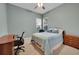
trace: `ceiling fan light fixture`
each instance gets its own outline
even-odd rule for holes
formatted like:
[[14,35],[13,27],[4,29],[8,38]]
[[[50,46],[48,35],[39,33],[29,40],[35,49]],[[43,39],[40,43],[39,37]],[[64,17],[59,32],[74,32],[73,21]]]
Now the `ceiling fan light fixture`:
[[43,10],[45,10],[45,7],[43,3],[37,3],[35,7],[35,10],[37,8],[38,9],[39,8]]
[[43,7],[43,3],[37,3],[38,7]]

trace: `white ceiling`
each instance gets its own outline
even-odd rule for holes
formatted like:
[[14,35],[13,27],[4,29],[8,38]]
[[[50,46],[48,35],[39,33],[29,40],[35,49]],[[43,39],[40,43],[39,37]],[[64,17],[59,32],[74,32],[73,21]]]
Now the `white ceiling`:
[[44,3],[45,9],[46,10],[44,10],[40,8],[36,8],[35,10],[35,6],[38,4],[34,3],[12,3],[12,5],[15,5],[23,8],[37,13],[43,14],[57,7],[61,5],[63,3]]

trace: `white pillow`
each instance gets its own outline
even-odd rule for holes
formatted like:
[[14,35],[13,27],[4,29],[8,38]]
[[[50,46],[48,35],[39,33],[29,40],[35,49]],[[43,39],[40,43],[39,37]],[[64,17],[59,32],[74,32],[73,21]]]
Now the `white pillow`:
[[47,31],[49,32],[54,33],[59,33],[59,30],[56,28],[51,28]]

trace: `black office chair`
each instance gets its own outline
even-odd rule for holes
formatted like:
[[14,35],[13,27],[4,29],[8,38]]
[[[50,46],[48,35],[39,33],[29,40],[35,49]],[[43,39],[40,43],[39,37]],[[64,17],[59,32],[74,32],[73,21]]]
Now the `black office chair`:
[[24,31],[21,36],[16,36],[17,40],[14,41],[14,46],[18,47],[17,48],[13,50],[15,50],[15,55],[19,54],[19,53],[21,49],[24,53],[24,48],[23,50],[24,46],[22,46],[24,43],[24,37],[23,39]]

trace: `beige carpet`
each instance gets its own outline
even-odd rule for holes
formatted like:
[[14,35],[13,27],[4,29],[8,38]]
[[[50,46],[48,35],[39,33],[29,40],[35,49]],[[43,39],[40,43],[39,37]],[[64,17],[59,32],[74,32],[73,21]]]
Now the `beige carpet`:
[[[54,54],[57,55],[79,55],[79,50],[72,47],[66,45],[62,45],[61,48],[57,49],[59,50],[54,51]],[[20,55],[42,55],[44,53],[42,53],[33,47],[33,46],[30,41],[30,39],[25,39],[25,45],[24,43],[25,49],[24,47],[25,51],[26,52],[22,52],[21,50]]]

